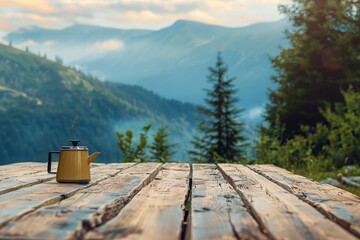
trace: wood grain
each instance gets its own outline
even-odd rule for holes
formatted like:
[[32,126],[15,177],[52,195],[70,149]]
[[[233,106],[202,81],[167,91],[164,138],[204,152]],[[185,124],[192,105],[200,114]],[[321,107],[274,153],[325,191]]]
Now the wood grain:
[[82,238],[85,232],[107,221],[116,215],[122,208],[143,187],[153,180],[161,167],[161,164],[155,163],[144,163],[124,170],[115,176],[102,181],[95,185],[79,191],[69,198],[62,201],[57,204],[41,208],[15,221],[8,222],[5,226],[0,229],[0,237],[13,237],[39,239],[77,239]]
[[[55,179],[56,175],[47,173],[47,166],[45,165],[44,164],[41,171],[33,172],[32,173],[31,168],[27,168],[30,170],[20,172],[15,176],[8,177],[4,179],[0,180],[0,195],[6,193],[17,190],[21,188],[27,187],[38,184]],[[91,168],[92,168],[103,165],[104,164],[99,164],[95,163],[97,164],[91,164]],[[57,165],[57,163],[53,163],[53,169],[56,169]]]
[[1,165],[0,168],[0,180],[16,177],[22,175],[27,175],[39,172],[41,172],[47,169],[47,164],[43,163],[33,162],[25,162],[23,163],[17,163],[5,165]]
[[353,235],[346,231],[341,227],[328,219],[311,206],[298,198],[288,191],[248,168],[242,165],[220,164],[219,167],[224,176],[228,181],[236,190],[251,210],[253,214],[262,227],[268,234],[271,238],[278,239],[357,239]]
[[42,171],[43,172],[38,172],[28,175],[21,175],[17,177],[8,178],[6,179],[0,180],[0,195],[3,194],[20,189],[21,188],[27,187],[41,183],[55,179],[56,175],[52,174],[45,173]]
[[24,188],[19,189],[19,190],[0,195],[0,217],[0,227],[10,220],[18,218],[41,207],[56,203],[73,195],[80,190],[85,189],[97,183],[118,173],[124,169],[134,165],[126,163],[127,164],[109,164],[97,167],[92,172],[92,181],[88,184],[59,184],[54,180]]
[[181,226],[183,218],[183,210],[184,204],[188,190],[188,178],[190,168],[188,164],[165,164],[163,168],[152,182],[141,190],[120,212],[117,216],[102,226],[97,228],[85,235],[85,239],[118,239],[122,238],[131,239],[152,239],[156,240],[167,239],[179,239],[181,232]]
[[[32,172],[24,174],[24,172],[20,172],[19,175],[10,177],[0,180],[0,195],[9,192],[17,190],[21,188],[27,187],[38,184],[55,179],[56,178],[56,174],[51,174],[47,173],[47,167],[48,166],[44,165],[41,171],[36,172]],[[91,168],[97,167],[102,165],[104,164],[92,163]],[[57,169],[57,163],[52,163],[53,169]]]
[[191,232],[191,239],[266,239],[266,236],[261,232],[258,224],[245,207],[243,202],[239,196],[230,184],[226,182],[217,168],[215,164],[193,164],[192,200],[191,219],[191,224],[188,228]]
[[251,165],[250,168],[271,180],[281,186],[301,199],[312,205],[329,218],[334,220],[359,237],[360,237],[360,197],[357,196],[349,192],[327,184],[323,184],[289,172],[273,165]]

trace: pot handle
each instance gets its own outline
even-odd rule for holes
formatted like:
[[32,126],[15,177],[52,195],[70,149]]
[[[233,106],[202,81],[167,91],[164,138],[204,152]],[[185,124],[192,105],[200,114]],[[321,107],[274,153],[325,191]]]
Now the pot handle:
[[52,158],[52,154],[58,154],[61,152],[59,151],[50,151],[48,154],[48,164],[47,169],[48,173],[55,174],[58,172],[51,172],[51,166]]

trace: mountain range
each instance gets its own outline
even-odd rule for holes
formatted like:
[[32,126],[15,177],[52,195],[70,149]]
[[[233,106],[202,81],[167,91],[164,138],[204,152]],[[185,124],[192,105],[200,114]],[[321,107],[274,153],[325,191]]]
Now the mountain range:
[[229,68],[229,77],[236,77],[235,84],[238,89],[239,105],[245,109],[245,121],[259,121],[262,108],[267,101],[267,90],[275,87],[271,80],[271,76],[274,72],[269,59],[278,54],[281,47],[286,47],[288,43],[283,34],[289,23],[285,19],[276,22],[260,23],[244,27],[231,28],[183,20],[179,20],[170,26],[159,30],[127,30],[86,25],[75,25],[59,30],[53,30],[36,27],[24,28],[9,34],[4,39],[24,48],[28,46],[30,50],[36,52],[41,51],[40,55],[46,53],[50,56],[60,56],[67,64],[76,66],[86,72],[91,73],[101,78],[116,82],[139,85],[164,97],[198,104],[202,104],[205,93],[203,89],[209,87],[206,78],[209,66],[215,63],[217,53],[221,52],[225,62]]
[[100,80],[73,67],[69,67],[36,54],[0,44],[0,155],[0,164],[4,164],[22,161],[46,161],[48,151],[57,150],[63,145],[69,145],[69,140],[76,138],[80,139],[82,145],[89,146],[90,152],[97,151],[103,152],[97,162],[111,162],[122,161],[120,151],[117,147],[116,131],[134,130],[136,134],[145,124],[154,124],[149,136],[149,142],[156,131],[161,125],[168,126],[172,143],[177,144],[175,160],[182,161],[187,161],[185,144],[193,134],[195,122],[195,105],[165,99],[154,93],[140,87]]

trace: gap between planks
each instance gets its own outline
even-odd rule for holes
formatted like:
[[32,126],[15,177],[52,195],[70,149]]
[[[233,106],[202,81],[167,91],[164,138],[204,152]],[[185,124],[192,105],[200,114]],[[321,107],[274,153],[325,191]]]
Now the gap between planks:
[[284,169],[271,165],[248,165],[249,168],[295,195],[300,199],[314,207],[321,213],[358,237],[360,237],[360,197],[339,188],[326,184],[322,184],[316,181],[314,181],[302,176],[294,174]]
[[90,231],[85,235],[85,239],[121,239],[125,238],[134,239],[180,239],[181,235],[181,231],[184,209],[184,204],[188,190],[189,164],[173,163],[171,164],[165,164],[163,168],[152,182],[141,190],[120,212],[118,215],[103,225]]
[[24,188],[11,192],[0,195],[0,213],[0,227],[1,227],[11,220],[17,219],[42,207],[53,204],[70,197],[80,190],[88,188],[108,178],[117,174],[123,170],[134,165],[135,164],[118,164],[118,166],[112,164],[102,165],[96,168],[96,173],[93,173],[92,179],[90,183],[85,185],[83,184],[66,184],[68,183],[59,184],[54,180]]
[[86,189],[79,191],[69,198],[62,201],[57,204],[41,208],[23,217],[4,226],[0,231],[0,236],[16,236],[39,239],[81,239],[87,231],[104,223],[115,216],[141,189],[153,180],[161,168],[161,164],[155,163],[147,163],[143,164],[138,164],[130,168],[124,170],[118,174]]
[[262,233],[258,224],[246,207],[238,194],[234,189],[224,178],[215,164],[193,164],[193,177],[192,196],[191,223],[188,230],[192,239],[267,239],[267,236]]
[[[255,218],[256,218],[260,225],[262,225],[264,231],[269,233],[270,237],[275,238],[276,234],[272,233],[273,230],[269,230],[268,223],[266,223],[266,217],[262,216],[258,213],[254,207],[255,203],[254,204],[254,199],[250,198],[252,197],[246,193],[246,189],[245,187],[244,192],[241,191],[241,187],[239,189],[238,183],[241,182],[240,186],[247,186],[245,185],[246,181],[251,185],[256,183],[256,179],[258,179],[258,177],[247,179],[243,179],[241,175],[242,174],[235,175],[227,174],[221,167],[221,166],[225,166],[225,164],[221,164],[220,166],[218,164],[218,169],[219,169],[223,177],[229,182],[244,201],[246,203],[246,207],[248,207]],[[79,222],[81,226],[76,228],[75,232],[71,233],[75,235],[69,235],[72,236],[76,236],[78,237],[83,235],[87,230],[92,229],[92,228],[104,223],[103,217],[105,219],[109,217],[108,214],[107,216],[109,210],[113,208],[115,206],[112,206],[108,205],[107,207],[103,207],[102,210],[98,210],[96,214],[95,215],[91,215],[89,212],[87,216],[91,216],[90,218],[86,218],[82,217]],[[71,193],[62,195],[64,197],[70,197],[60,202],[60,204],[64,202],[65,203],[76,195],[81,194],[81,198],[83,198],[83,195],[88,193],[92,193],[92,192],[91,188],[95,186],[95,184],[90,188],[77,191],[72,194]],[[38,210],[35,209],[29,214],[24,213],[20,219],[18,217],[18,220],[22,221],[22,219],[26,219],[29,216],[35,214],[37,212],[41,212],[45,208],[49,210],[50,212],[54,210],[51,206],[46,207],[44,208],[40,208],[45,205],[42,205],[37,208]],[[247,169],[252,172],[249,176],[257,176],[254,173],[262,177],[259,173],[256,173],[254,169]],[[114,200],[115,204],[123,204],[118,199],[118,201]],[[289,190],[290,189],[286,189],[286,185],[282,186],[280,184],[281,189],[285,188],[288,192]],[[163,170],[170,170],[171,168],[164,166]],[[117,174],[121,172],[121,169],[120,171],[116,173],[111,175],[112,176],[118,176]],[[191,222],[191,214],[189,214],[189,222]],[[269,196],[273,194],[272,192],[268,192]],[[178,171],[184,171],[184,169],[178,169]],[[101,179],[96,183],[100,183],[102,181]],[[1,203],[1,195],[0,197],[0,205]],[[242,172],[238,169],[237,170],[238,172]],[[249,180],[254,180],[255,178],[255,182]],[[187,227],[189,231],[189,224]],[[0,237],[2,236],[0,230]],[[329,240],[332,236],[330,234]],[[137,174],[131,174],[135,176]],[[16,191],[12,193],[16,193],[18,191]],[[59,209],[57,210],[61,212],[59,207]],[[32,221],[32,225],[34,222],[36,221]],[[346,239],[351,239],[351,237],[350,237]],[[99,212],[101,214],[97,215]],[[312,235],[310,234],[310,239]],[[272,183],[274,183],[275,184],[274,180]],[[67,210],[65,209],[60,209],[63,210]],[[40,185],[44,185],[46,184],[42,184]],[[92,220],[88,219],[93,219],[93,222]],[[232,226],[236,226],[236,224],[234,225]],[[335,232],[336,228],[334,228]],[[241,170],[243,170],[242,167]],[[13,224],[13,222],[10,223]],[[103,179],[104,180],[107,178]],[[1,224],[1,219],[0,222]]]
[[304,202],[286,190],[257,173],[242,165],[220,164],[218,166],[225,179],[231,184],[238,193],[249,208],[263,230],[271,239],[356,239],[353,235],[325,217],[310,205]]
[[190,230],[189,232],[191,221],[191,212],[192,194],[193,174],[193,164],[189,164],[190,169],[189,173],[188,182],[188,188],[184,203],[183,216],[183,218],[181,226],[181,231],[180,240],[183,240],[190,239]]

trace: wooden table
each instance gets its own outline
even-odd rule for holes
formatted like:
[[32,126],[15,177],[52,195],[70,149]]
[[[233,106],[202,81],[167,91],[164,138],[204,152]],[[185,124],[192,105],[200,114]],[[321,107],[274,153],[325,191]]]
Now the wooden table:
[[73,184],[59,184],[54,179],[55,175],[47,174],[45,163],[18,163],[0,167],[0,239],[130,239],[301,239],[360,239],[360,198],[348,192],[326,184],[322,184],[294,174],[272,165],[254,165],[246,166],[234,164],[176,164],[142,163],[96,164],[92,166],[92,181],[87,185]]

